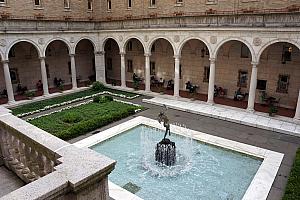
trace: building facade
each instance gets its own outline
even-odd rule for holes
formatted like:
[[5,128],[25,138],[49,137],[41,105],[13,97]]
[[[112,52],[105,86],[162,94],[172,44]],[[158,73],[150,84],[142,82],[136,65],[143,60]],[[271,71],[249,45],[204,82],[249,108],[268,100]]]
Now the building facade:
[[49,93],[49,88],[53,88],[55,78],[64,80],[64,85],[71,85],[73,89],[80,83],[94,78],[104,83],[120,84],[123,88],[131,86],[134,72],[143,80],[143,89],[151,92],[153,80],[173,80],[174,86],[172,94],[179,97],[186,89],[186,83],[189,81],[198,87],[197,93],[204,95],[204,101],[214,103],[215,86],[223,88],[226,92],[226,98],[233,99],[236,92],[240,87],[243,93],[248,94],[247,103],[244,108],[253,111],[256,104],[262,103],[264,95],[278,99],[280,106],[294,112],[295,118],[299,120],[300,56],[300,47],[299,28],[300,16],[299,9],[300,3],[294,0],[284,1],[268,1],[252,0],[204,1],[198,2],[177,0],[173,2],[161,1],[88,1],[34,1],[28,0],[21,2],[10,0],[2,0],[0,4],[1,21],[0,46],[1,63],[0,74],[0,91],[7,90],[8,102],[14,102],[19,85],[35,91],[37,81],[42,80],[44,96]]

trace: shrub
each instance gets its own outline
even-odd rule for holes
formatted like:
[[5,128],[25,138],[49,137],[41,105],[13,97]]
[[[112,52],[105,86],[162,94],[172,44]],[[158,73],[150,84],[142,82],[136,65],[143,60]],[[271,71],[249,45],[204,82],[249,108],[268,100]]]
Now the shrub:
[[80,122],[76,124],[75,124],[69,128],[61,131],[55,134],[58,137],[64,140],[67,140],[81,135],[89,132],[113,122],[126,117],[135,113],[135,108],[133,107],[129,107],[131,108],[128,108],[124,111],[121,110],[117,112],[111,113],[110,113],[106,115],[97,116],[85,121]]
[[61,83],[58,87],[58,89],[62,92],[64,89],[64,85],[62,84]]
[[109,96],[96,96],[93,98],[93,102],[98,103],[104,103],[108,102],[113,101],[113,97]]
[[101,83],[98,81],[96,82],[94,82],[92,86],[92,90],[95,91],[99,91],[99,92],[104,90],[105,88],[105,86]]
[[31,98],[35,96],[35,92],[31,91],[26,91],[25,94],[26,97]]
[[293,164],[292,170],[291,170],[287,185],[285,191],[284,198],[283,196],[282,200],[295,200],[300,198],[300,150],[299,148],[296,154],[296,157]]
[[100,102],[102,97],[100,96],[96,96],[94,97],[93,98],[93,102],[98,103]]
[[79,113],[75,113],[72,112],[68,113],[67,113],[63,116],[62,121],[66,123],[70,123],[71,124],[80,122],[82,119],[82,118]]
[[105,95],[104,97],[107,103],[108,102],[113,101],[113,97],[111,96],[109,96]]

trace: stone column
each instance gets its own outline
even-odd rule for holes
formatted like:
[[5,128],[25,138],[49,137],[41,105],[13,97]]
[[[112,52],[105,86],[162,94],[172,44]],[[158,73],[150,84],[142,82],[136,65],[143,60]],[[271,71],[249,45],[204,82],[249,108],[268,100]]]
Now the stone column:
[[95,65],[96,77],[96,81],[98,81],[102,83],[106,83],[106,77],[105,60],[105,52],[103,51],[99,51],[101,52],[95,52]]
[[77,83],[76,76],[77,78],[76,71],[75,56],[75,54],[70,54],[71,66],[72,82],[72,89],[77,89]]
[[294,118],[296,120],[300,120],[300,90],[299,88],[298,98],[296,110]]
[[151,86],[150,77],[150,58],[151,54],[147,53],[144,54],[145,58],[145,90],[146,92],[150,92],[151,91],[150,86]]
[[215,58],[210,58],[210,69],[209,80],[208,97],[207,103],[212,104],[214,104],[214,93],[215,77]]
[[250,63],[252,64],[252,70],[250,83],[249,96],[248,101],[248,105],[247,110],[251,112],[255,111],[254,110],[255,100],[256,93],[257,81],[257,67],[258,63],[254,62]]
[[48,83],[47,76],[46,66],[45,61],[45,57],[40,57],[41,68],[41,72],[43,87],[43,93],[45,96],[49,95]]
[[125,58],[125,54],[126,56],[125,52],[120,52],[121,60],[121,87],[126,87],[126,71]]
[[174,95],[175,97],[179,97],[179,79],[180,63],[180,55],[174,55],[175,61],[175,71],[174,86]]
[[13,103],[15,102],[13,89],[10,75],[9,67],[8,62],[9,62],[8,60],[4,60],[3,62],[2,60],[3,65],[4,75],[6,87],[8,99],[8,103],[11,104],[9,103]]

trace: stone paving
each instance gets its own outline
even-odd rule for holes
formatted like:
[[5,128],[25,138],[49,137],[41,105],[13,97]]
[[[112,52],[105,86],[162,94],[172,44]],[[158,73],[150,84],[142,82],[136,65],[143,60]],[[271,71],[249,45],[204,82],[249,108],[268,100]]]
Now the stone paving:
[[1,166],[0,169],[0,198],[5,195],[23,186],[24,184],[14,173],[10,171],[6,168],[3,166]]
[[218,105],[210,105],[206,103],[199,101],[191,101],[183,98],[173,99],[169,99],[158,97],[151,99],[145,99],[144,102],[149,103],[156,105],[165,105],[168,107],[178,110],[186,111],[192,113],[198,114],[210,117],[237,123],[269,130],[276,132],[288,134],[298,136],[300,137],[300,123],[290,118],[280,116],[274,117],[269,117],[266,113],[253,112],[248,112],[244,109],[234,108],[226,106]]

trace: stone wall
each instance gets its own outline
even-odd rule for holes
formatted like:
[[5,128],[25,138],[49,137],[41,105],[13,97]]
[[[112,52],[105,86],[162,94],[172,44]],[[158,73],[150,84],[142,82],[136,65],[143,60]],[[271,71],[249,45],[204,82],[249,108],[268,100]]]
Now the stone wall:
[[[275,97],[280,98],[280,104],[287,105],[293,108],[297,108],[296,107],[300,85],[300,53],[299,49],[294,46],[281,43],[277,43],[267,48],[263,54],[262,54],[260,63],[258,66],[258,79],[263,80],[267,80],[267,87],[266,92],[270,95]],[[290,77],[289,82],[288,93],[281,93],[277,91],[277,86],[279,75],[289,75]],[[284,65],[282,62],[282,52],[284,46],[287,47],[291,46],[292,50],[291,61],[287,61]],[[256,100],[259,101],[259,92],[257,89]]]
[[5,15],[14,16],[36,18],[42,19],[42,17],[50,17],[63,19],[67,18],[104,19],[114,17],[126,17],[143,15],[147,16],[160,14],[173,15],[185,13],[202,12],[209,12],[213,13],[217,11],[221,12],[226,11],[241,10],[246,12],[250,12],[247,10],[264,9],[274,9],[285,8],[292,5],[300,5],[299,1],[293,0],[287,0],[283,1],[279,0],[238,0],[240,1],[232,0],[226,0],[222,1],[212,0],[183,0],[182,3],[175,3],[178,1],[156,1],[156,5],[150,7],[150,0],[142,1],[132,1],[132,7],[128,9],[128,0],[118,0],[112,1],[112,10],[107,10],[107,1],[93,1],[93,9],[88,11],[88,5],[87,1],[77,0],[71,0],[70,9],[64,9],[64,2],[60,0],[41,0],[41,6],[34,6],[34,1],[30,0],[19,1],[15,0],[6,0],[6,3],[0,3],[0,12],[4,17]]
[[[120,50],[118,45],[114,40],[110,39],[106,41],[104,51],[105,49],[106,73],[106,78],[110,79],[121,80],[121,65]],[[110,59],[112,60],[112,64],[111,68],[106,66],[108,66],[108,60]]]
[[70,0],[70,9],[64,9],[64,1],[60,0],[41,0],[41,6],[35,6],[34,1],[30,0],[19,1],[17,0],[6,0],[7,3],[1,4],[0,9],[0,13],[8,13],[12,16],[23,16],[35,18],[40,17],[38,18],[45,17],[58,17],[62,19],[66,17],[77,18],[87,18],[92,17],[97,18],[101,15],[100,2],[95,0],[93,3],[93,11],[88,10],[88,6],[87,1],[77,0]]
[[189,40],[184,46],[182,50],[180,64],[181,62],[181,73],[180,86],[180,90],[186,90],[186,85],[184,84],[190,81],[193,85],[197,85],[198,87],[197,91],[198,93],[207,94],[208,88],[208,80],[204,82],[204,68],[210,66],[209,55],[209,54],[206,47],[204,43],[199,41],[200,40]]
[[89,80],[89,77],[95,75],[94,50],[94,48],[90,41],[86,40],[81,40],[77,45],[75,53],[75,57],[77,77],[81,80],[79,81],[85,81]]
[[[126,50],[126,58],[125,56],[126,62],[126,81],[132,82],[133,80],[132,78],[134,73],[140,77],[144,79],[145,79],[145,64],[144,49],[141,43],[136,39],[132,39],[127,43]],[[130,70],[128,64],[128,60],[132,60],[133,67],[133,71]],[[130,51],[130,41],[132,45],[132,49]]]
[[15,72],[16,76],[12,77],[12,81],[14,92],[17,92],[17,85],[20,84],[24,87],[28,87],[28,90],[36,89],[35,85],[41,78],[40,63],[38,53],[34,46],[26,42],[21,42],[13,46],[10,52],[9,61],[10,70]]

